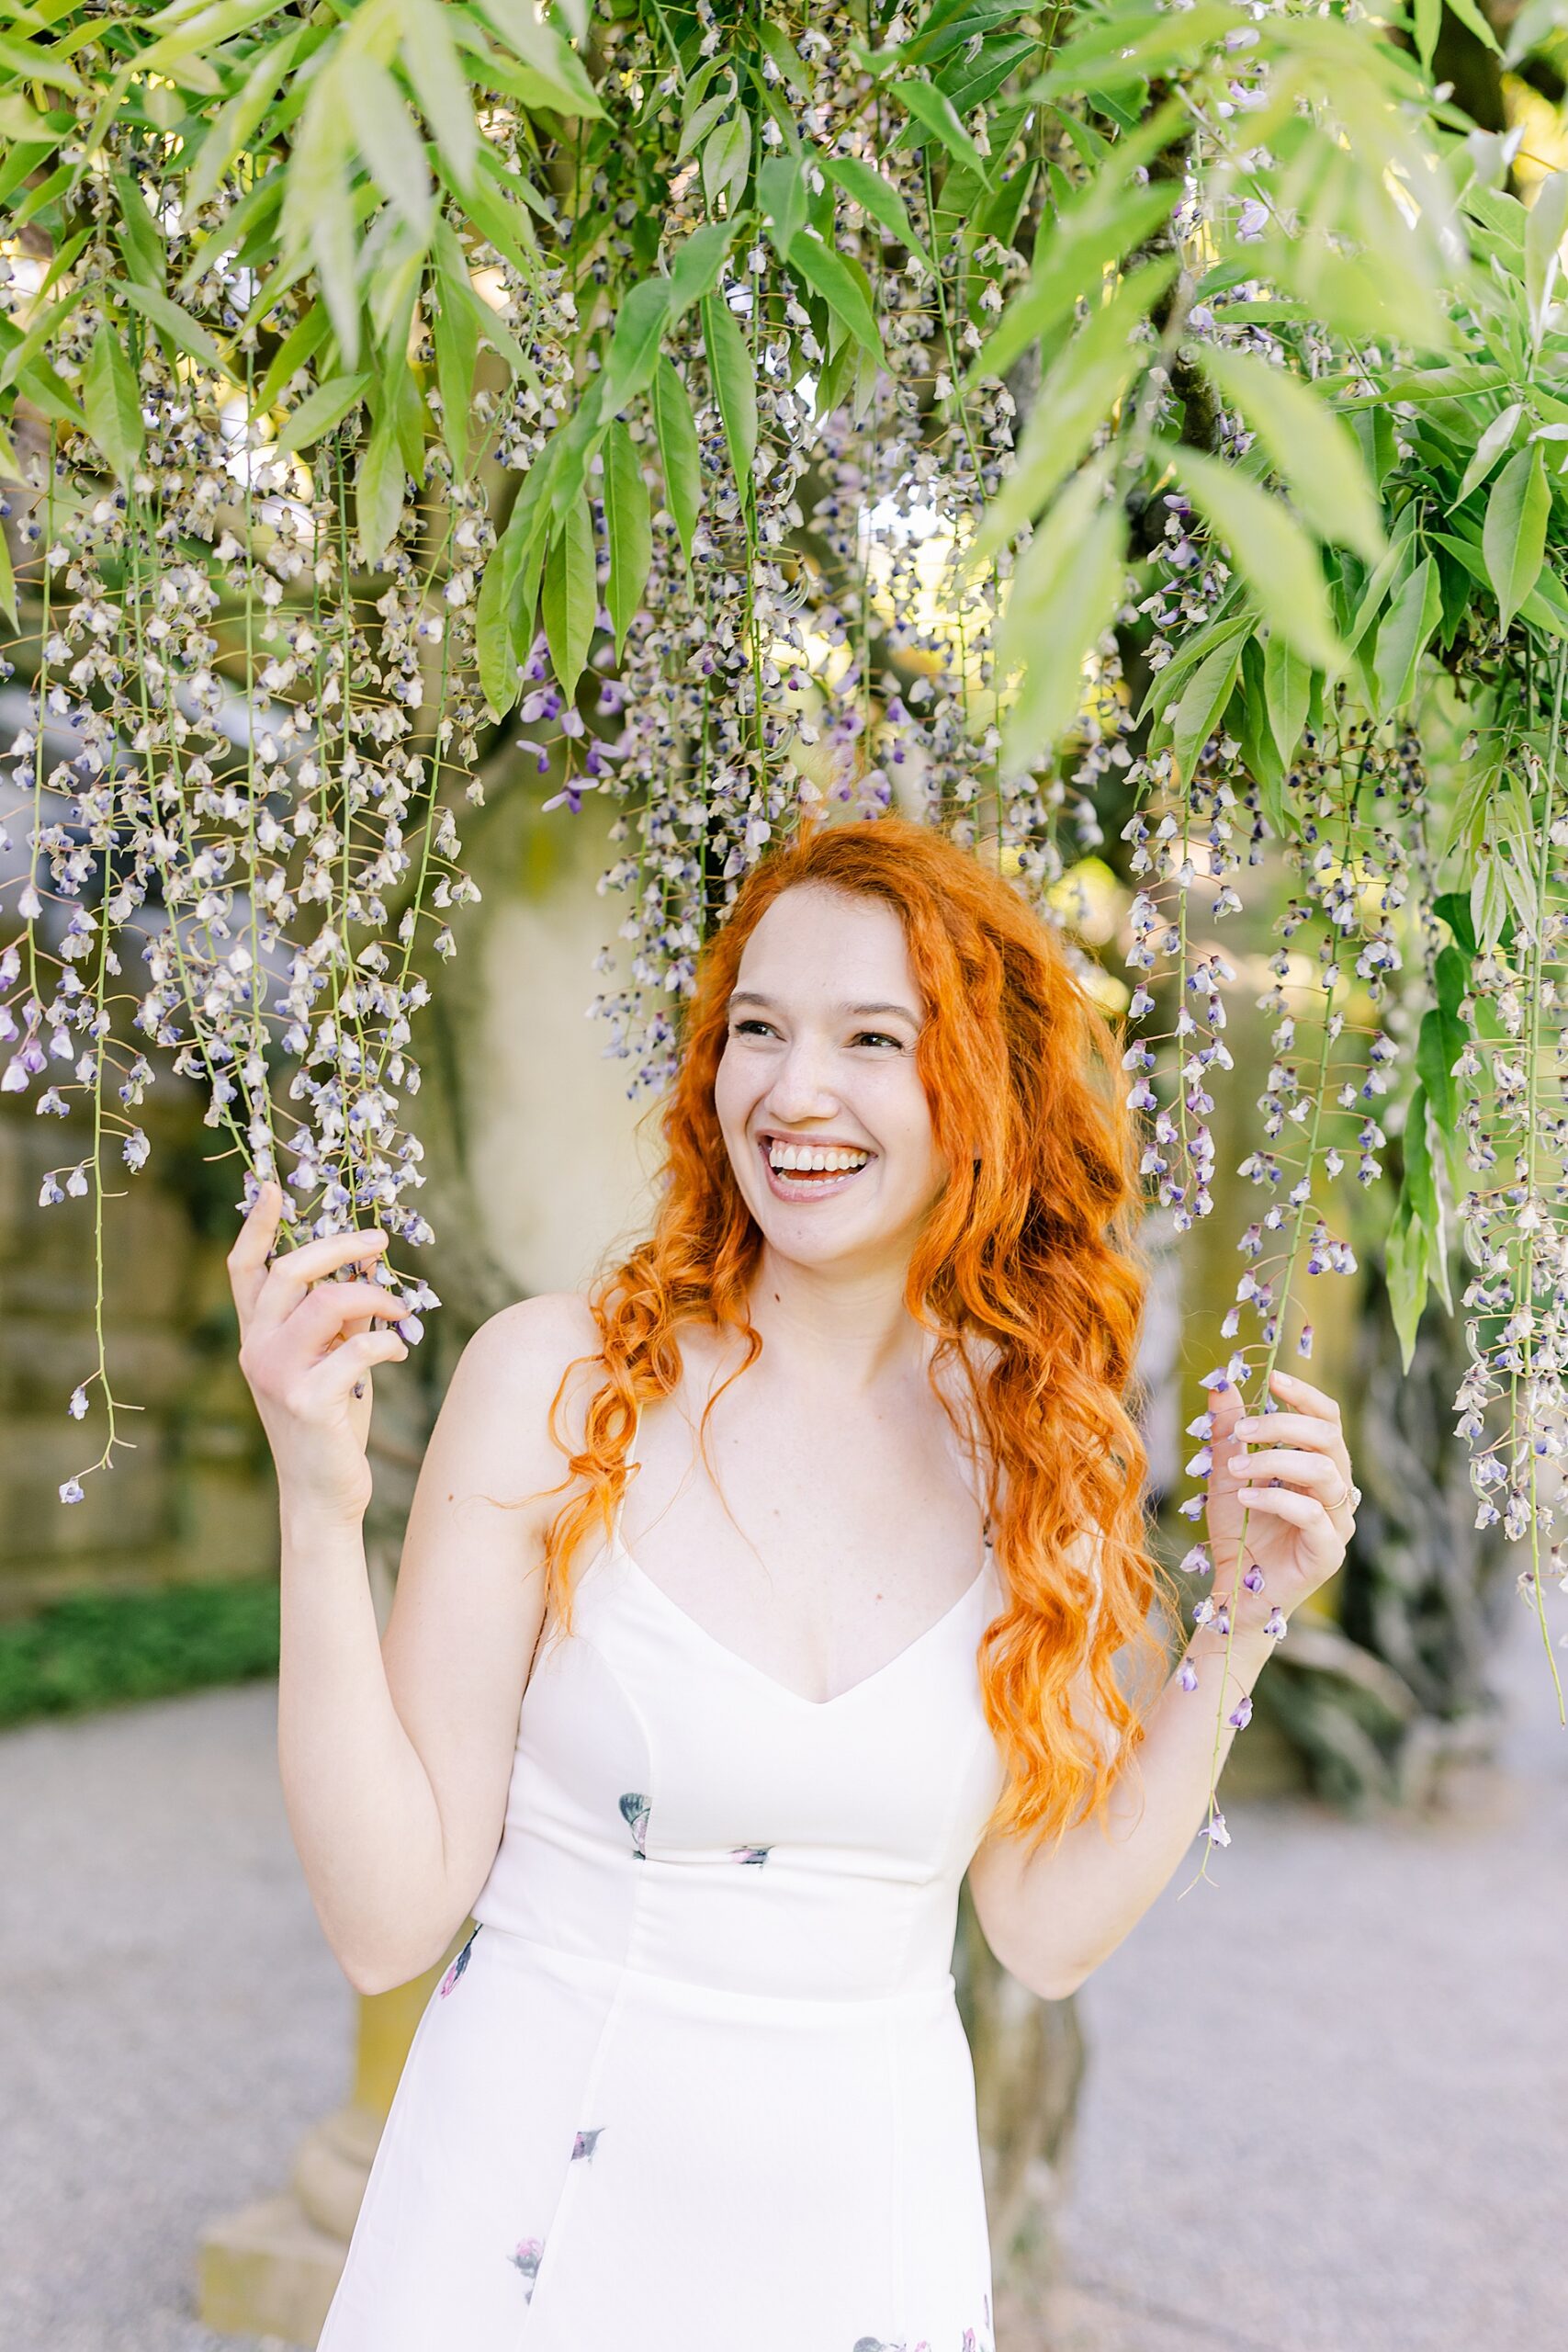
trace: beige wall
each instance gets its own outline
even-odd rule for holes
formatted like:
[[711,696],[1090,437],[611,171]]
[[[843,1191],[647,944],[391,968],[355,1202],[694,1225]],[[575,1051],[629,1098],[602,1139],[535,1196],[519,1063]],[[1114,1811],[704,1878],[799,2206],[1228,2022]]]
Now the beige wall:
[[600,986],[592,957],[622,917],[620,901],[596,895],[595,881],[613,854],[589,803],[581,816],[530,814],[509,874],[489,876],[490,917],[477,951],[459,946],[479,967],[479,986],[460,1026],[470,1131],[469,1165],[472,1193],[490,1247],[524,1294],[581,1286],[614,1243],[641,1228],[650,1199],[645,1171],[657,1139],[636,1135],[647,1099],[626,1100],[626,1063],[603,1058],[605,1027],[584,1015]]

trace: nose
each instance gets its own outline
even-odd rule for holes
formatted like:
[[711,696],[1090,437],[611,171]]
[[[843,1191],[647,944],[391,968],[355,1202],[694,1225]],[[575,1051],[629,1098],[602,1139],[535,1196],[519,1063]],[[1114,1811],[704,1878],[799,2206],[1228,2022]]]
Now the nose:
[[777,1069],[767,1099],[766,1111],[782,1125],[795,1125],[831,1117],[839,1107],[839,1099],[829,1081],[829,1048],[803,1035],[791,1041]]

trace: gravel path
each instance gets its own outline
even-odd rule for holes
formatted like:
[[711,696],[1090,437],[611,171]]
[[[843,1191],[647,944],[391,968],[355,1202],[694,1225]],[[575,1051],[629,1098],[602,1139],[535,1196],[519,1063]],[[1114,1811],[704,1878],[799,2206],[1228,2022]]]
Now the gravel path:
[[[1558,1727],[1544,1660],[1524,1610],[1500,1670],[1516,1705],[1507,1779],[1484,1814],[1439,1825],[1351,1824],[1299,1803],[1229,1807],[1234,1844],[1186,1895],[1201,1849],[1082,1995],[1093,2053],[1066,2235],[1071,2276],[1051,2329],[1050,2352],[1508,2352],[1566,2344],[1561,2184],[1568,2170],[1568,2035],[1561,1996],[1568,1928],[1568,1733]],[[275,1772],[275,1691],[254,1685],[0,1737],[0,1798],[10,1895],[0,1919],[0,2342],[7,2352],[241,2352],[191,2318],[193,2250],[203,2222],[282,2184],[300,2133],[344,2092],[353,2002],[321,1938],[288,1839]],[[1005,2352],[1045,2352],[1014,2335]]]

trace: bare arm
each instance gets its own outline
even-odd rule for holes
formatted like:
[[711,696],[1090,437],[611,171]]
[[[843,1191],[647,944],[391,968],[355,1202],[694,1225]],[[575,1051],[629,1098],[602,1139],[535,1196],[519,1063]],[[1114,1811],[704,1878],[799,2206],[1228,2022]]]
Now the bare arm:
[[1224,1662],[1225,1638],[1205,1626],[1196,1632],[1185,1653],[1199,1676],[1196,1690],[1184,1690],[1175,1673],[1146,1717],[1145,1740],[1111,1791],[1103,1827],[1090,1819],[1067,1831],[1055,1850],[1032,1854],[1015,1839],[992,1838],[980,1848],[970,1867],[969,1883],[977,1917],[991,1951],[1009,1972],[1043,1998],[1066,1998],[1120,1944],[1168,1883],[1206,1815],[1210,1788],[1236,1734],[1225,1721],[1216,1756],[1215,1727],[1223,1682],[1229,1713],[1245,1690],[1250,1690],[1276,1645],[1273,1636],[1238,1630],[1232,1643],[1228,1681]]
[[277,1223],[276,1186],[256,1203],[229,1261],[243,1330],[241,1359],[268,1435],[278,1472],[282,1551],[279,1765],[291,1829],[323,1933],[351,1984],[370,1993],[410,1980],[439,1957],[483,1883],[500,1839],[519,1708],[544,1615],[542,1542],[566,1464],[548,1434],[548,1409],[567,1363],[597,1349],[597,1331],[582,1300],[561,1296],[527,1301],[493,1317],[471,1340],[457,1366],[420,1469],[386,1641],[378,1638],[361,1529],[369,1492],[370,1366],[407,1352],[401,1339],[371,1324],[400,1310],[384,1288],[329,1277],[380,1249],[378,1234],[332,1236],[267,1262]]
[[547,1434],[547,1411],[567,1363],[594,1348],[597,1334],[581,1300],[554,1296],[522,1303],[490,1319],[463,1351],[428,1445],[410,1512],[390,1621],[378,1642],[360,1528],[285,1503],[278,1758],[291,1829],[327,1939],[356,1990],[372,1993],[408,1981],[440,1957],[485,1880],[501,1838],[520,1705],[545,1614],[541,1537],[559,1500],[543,1491],[560,1483],[565,1463]]
[[[1209,1622],[1198,1625],[1178,1669],[1145,1718],[1145,1737],[1113,1785],[1104,1819],[1079,1822],[1052,1852],[1032,1852],[1014,1839],[988,1839],[970,1865],[971,1892],[984,1934],[1001,1964],[1043,1997],[1064,1998],[1117,1947],[1165,1887],[1207,1814],[1210,1794],[1236,1734],[1228,1718],[1274,1651],[1279,1623],[1336,1572],[1343,1560],[1359,1498],[1335,1400],[1304,1380],[1275,1370],[1269,1380],[1276,1410],[1251,1418],[1232,1387],[1211,1390],[1208,1532],[1215,1573],[1212,1604],[1230,1613],[1235,1631],[1228,1638]],[[1103,1744],[1108,1730],[1085,1676],[1079,1675],[1074,1694],[1074,1713]],[[1181,1688],[1179,1674],[1195,1672],[1196,1688]]]

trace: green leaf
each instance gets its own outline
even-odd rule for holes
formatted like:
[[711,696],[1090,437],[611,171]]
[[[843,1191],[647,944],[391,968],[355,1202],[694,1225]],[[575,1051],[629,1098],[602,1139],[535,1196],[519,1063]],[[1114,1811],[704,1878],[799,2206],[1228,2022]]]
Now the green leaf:
[[1489,423],[1482,435],[1448,511],[1450,514],[1464,503],[1472,492],[1485,477],[1512,439],[1523,413],[1523,403],[1515,400]]
[[256,407],[269,410],[291,378],[313,357],[332,332],[332,320],[327,319],[327,303],[313,302],[288,333],[268,362],[268,371],[256,388]]
[[82,394],[89,434],[120,479],[128,482],[135,471],[143,449],[145,437],[136,376],[118,334],[112,313],[102,317],[82,377]]
[[1404,582],[1379,627],[1373,660],[1379,719],[1387,719],[1406,707],[1414,690],[1418,663],[1438,623],[1441,608],[1441,582],[1436,560],[1428,554]]
[[1414,28],[1417,51],[1424,68],[1429,73],[1440,32],[1443,10],[1443,0],[1414,0]]
[[758,416],[754,377],[747,345],[735,318],[722,300],[710,294],[702,302],[702,320],[710,368],[736,483],[744,502],[750,497],[752,466],[758,439]]
[[715,74],[721,72],[728,77],[712,95],[702,98],[699,94],[708,88],[708,83],[694,76],[687,90],[682,114],[682,128],[676,156],[677,164],[700,144],[706,134],[736,99],[737,86],[733,68],[727,60],[716,59],[710,62]]
[[1403,1217],[1396,1216],[1390,1229],[1385,1250],[1385,1274],[1391,1310],[1401,1349],[1404,1371],[1409,1371],[1419,1325],[1427,1295],[1431,1244],[1425,1226],[1406,1210]]
[[360,150],[378,187],[406,225],[422,249],[428,242],[433,226],[434,193],[424,146],[393,76],[375,58],[362,53],[343,79],[351,119]]
[[1036,514],[1078,463],[1135,373],[1152,355],[1152,348],[1132,341],[1152,303],[1175,276],[1178,262],[1171,256],[1132,272],[1065,348],[1033,400],[1012,469],[1004,479],[973,541],[973,560],[987,560]]
[[660,357],[653,381],[654,415],[665,485],[665,501],[676,526],[689,574],[695,530],[702,504],[700,447],[685,386],[671,360]]
[[1304,518],[1324,539],[1351,547],[1369,562],[1377,562],[1386,548],[1382,513],[1354,435],[1318,392],[1286,369],[1238,352],[1202,343],[1198,345],[1200,360],[1224,397],[1253,428]]
[[1193,7],[1179,12],[1118,10],[1055,52],[1048,73],[1024,95],[1044,98],[1062,93],[1083,91],[1104,94],[1131,89],[1172,65],[1195,66],[1210,45],[1227,32],[1250,21],[1224,0],[1197,0]]
[[1334,631],[1317,548],[1281,506],[1234,466],[1170,443],[1160,443],[1160,452],[1219,537],[1229,547],[1264,616],[1303,659],[1321,669],[1336,670],[1345,655]]
[[1401,1199],[1434,1235],[1441,1228],[1441,1207],[1428,1132],[1427,1102],[1425,1087],[1418,1083],[1413,1092],[1404,1136],[1404,1173]]
[[355,507],[358,536],[367,563],[377,566],[391,541],[402,514],[405,496],[405,467],[392,411],[389,404],[380,415],[360,458],[355,478]]
[[531,0],[477,0],[481,12],[513,53],[529,66],[545,85],[543,96],[549,108],[569,118],[590,119],[603,116],[604,111],[582,62],[556,25],[540,20]]
[[469,445],[469,420],[478,353],[479,323],[471,298],[472,290],[460,244],[448,222],[438,220],[435,237],[436,280],[430,310],[441,403],[443,439],[458,475],[466,473]]
[[1415,1057],[1416,1073],[1426,1090],[1438,1132],[1452,1150],[1460,1136],[1460,1087],[1452,1073],[1467,1042],[1467,1031],[1458,1017],[1439,1004],[1429,1008],[1422,1018]]
[[383,379],[384,393],[406,471],[418,485],[423,481],[425,458],[425,434],[431,420],[420,388],[419,379],[404,356],[407,346],[407,324],[406,320],[393,336],[389,357],[383,363],[389,372]]
[[635,284],[621,301],[602,379],[602,414],[608,416],[628,406],[649,381],[658,364],[662,336],[671,318],[672,304],[670,280],[656,276]]
[[702,150],[702,183],[708,208],[716,214],[721,198],[731,214],[739,204],[750,169],[751,138],[750,119],[740,109],[710,133]]
[[670,265],[669,285],[671,323],[716,287],[721,267],[734,239],[737,224],[732,221],[705,223],[692,232],[675,250]]
[[[1467,866],[1472,865],[1479,851],[1501,770],[1503,752],[1497,746],[1485,760],[1477,760],[1458,790],[1439,854],[1440,863],[1458,848]],[[1469,932],[1468,901],[1452,893],[1443,901],[1435,901],[1436,908],[1452,926],[1457,922],[1456,910],[1462,907],[1469,953],[1473,953],[1473,940]]]
[[1450,11],[1483,45],[1501,58],[1503,52],[1495,32],[1476,0],[1445,0]]
[[19,79],[49,85],[77,96],[86,95],[82,81],[63,61],[54,46],[39,48],[0,34],[0,66],[7,67]]
[[1501,857],[1483,847],[1471,886],[1470,903],[1471,920],[1479,948],[1484,950],[1495,946],[1509,921],[1509,900]]
[[1300,658],[1283,636],[1271,630],[1264,648],[1264,682],[1269,724],[1281,761],[1288,767],[1296,752],[1307,717],[1313,675],[1311,664]]
[[794,239],[785,256],[789,266],[826,301],[831,313],[861,346],[879,361],[884,354],[881,339],[870,302],[844,256],[806,229]]
[[1262,813],[1274,838],[1283,840],[1289,829],[1283,797],[1285,774],[1269,726],[1264,675],[1265,660],[1262,643],[1256,636],[1248,636],[1243,643],[1240,673],[1228,707],[1220,723],[1225,731],[1236,738],[1244,767],[1258,785]]
[[542,553],[547,503],[544,496],[544,467],[536,464],[524,480],[501,537],[484,569],[475,615],[476,649],[480,682],[489,707],[501,718],[515,704],[521,686],[521,641],[531,639],[538,587],[536,550]]
[[597,606],[593,533],[586,498],[579,498],[570,507],[546,556],[542,585],[542,609],[547,640],[558,685],[568,703],[572,701],[592,642]]
[[1499,627],[1505,629],[1534,587],[1542,565],[1551,498],[1540,444],[1531,444],[1517,452],[1499,475],[1489,496],[1483,527],[1483,548],[1486,572],[1499,603]]
[[1120,503],[1104,497],[1108,469],[1100,460],[1080,471],[1051,509],[1017,563],[996,644],[998,673],[1021,667],[1016,696],[1005,718],[1001,765],[1004,775],[1015,777],[1043,758],[1072,723],[1084,699],[1084,660],[1118,609],[1124,587],[1125,517]]
[[222,364],[218,345],[206,329],[178,304],[160,290],[135,280],[125,280],[119,288],[132,306],[153,322],[175,346],[210,368],[218,369]]
[[811,94],[812,83],[798,51],[781,27],[764,20],[758,28],[758,36],[762,46],[798,96],[807,97]]
[[[1434,979],[1437,1001],[1444,1011],[1459,1018],[1461,1005],[1471,985],[1471,967],[1473,957],[1463,943],[1468,936],[1468,905],[1459,894],[1452,894],[1454,902],[1462,911],[1462,922],[1446,916],[1460,943],[1440,948],[1435,964]],[[1434,910],[1440,913],[1450,902],[1447,894],[1434,901]]]
[[477,232],[510,261],[530,285],[537,284],[540,266],[537,243],[526,211],[503,192],[501,181],[523,199],[523,206],[536,201],[536,193],[521,176],[502,175],[497,164],[495,177],[490,176],[493,158],[487,145],[480,153],[480,170],[469,189],[459,189],[438,151],[436,158],[437,173],[457,196]]
[[278,437],[277,447],[281,455],[310,446],[337,424],[366,393],[374,379],[369,372],[335,375],[316,387],[291,412]]
[[302,23],[259,54],[238,95],[222,108],[204,138],[181,198],[188,219],[210,199],[226,172],[251,140],[271,105],[275,94],[290,70],[310,29]]
[[349,184],[346,116],[334,72],[323,71],[311,89],[288,169],[282,223],[286,263],[300,260],[307,252],[314,256],[322,294],[343,360],[352,368],[360,355],[360,322],[352,201]]
[[950,98],[928,80],[911,79],[888,85],[888,93],[911,119],[894,143],[897,145],[917,148],[924,142],[919,132],[932,135],[961,167],[973,173],[983,184],[988,182],[988,165],[958,115]]
[[132,280],[162,291],[166,279],[167,252],[165,242],[152,216],[134,175],[125,170],[113,174],[112,184],[119,215],[116,235]]
[[[880,173],[858,158],[823,156],[820,162],[824,175],[907,248],[925,261],[928,268],[934,266],[924,244],[915,231],[901,195]],[[759,199],[762,201],[762,172],[759,173]]]
[[1213,652],[1197,669],[1170,715],[1171,750],[1179,783],[1186,783],[1200,753],[1230,699],[1241,658],[1240,643],[1235,640]]
[[1438,1001],[1455,1012],[1469,984],[1468,967],[1478,949],[1472,923],[1468,894],[1460,891],[1441,894],[1433,899],[1433,910],[1449,927],[1457,944],[1439,951],[1435,972]]
[[8,544],[4,530],[0,528],[0,606],[9,617],[14,628],[19,628],[17,603],[12,562]]
[[617,660],[621,657],[626,631],[645,591],[652,557],[650,503],[638,452],[625,424],[612,423],[604,445],[604,497],[610,563],[606,599]]
[[1125,190],[1108,212],[1103,201],[1085,201],[1040,226],[1031,278],[1016,294],[969,369],[965,386],[972,387],[981,375],[1001,376],[1031,344],[1070,317],[1078,299],[1098,300],[1107,266],[1148,240],[1169,216],[1180,192],[1179,182],[1156,182]]
[[1560,248],[1568,220],[1568,174],[1558,170],[1541,179],[1526,220],[1524,244],[1525,284],[1534,346],[1539,347],[1560,270]]
[[[771,154],[757,167],[756,201],[779,254],[786,255],[790,245],[807,220],[807,197],[801,163],[791,157]],[[832,166],[825,162],[824,169],[836,177]]]
[[467,191],[474,180],[479,141],[466,80],[441,0],[390,0],[398,22],[411,85],[434,132],[437,144],[460,190]]
[[1201,663],[1224,645],[1238,644],[1257,628],[1256,616],[1247,612],[1229,613],[1218,606],[1214,617],[1193,631],[1171,660],[1153,674],[1137,716],[1138,724],[1151,718],[1157,722],[1179,698],[1183,689]]

